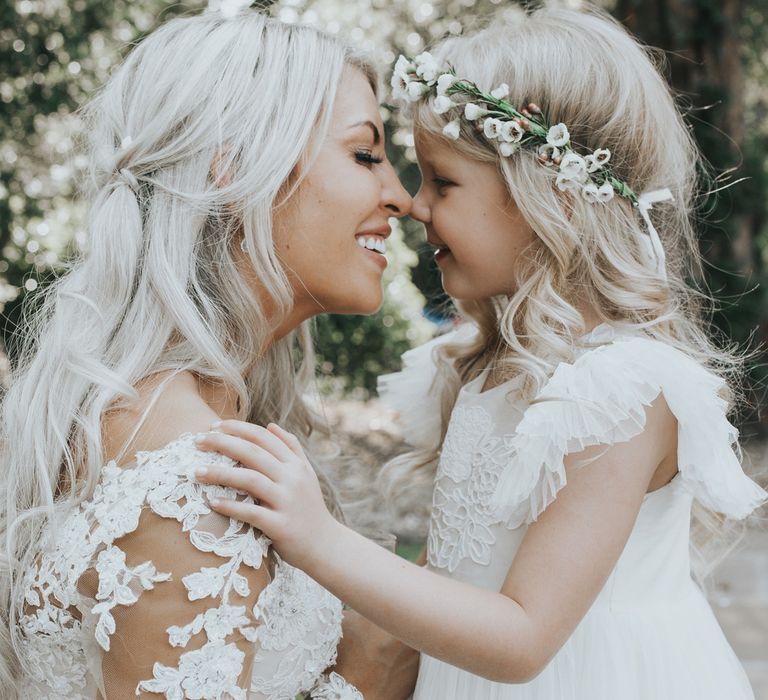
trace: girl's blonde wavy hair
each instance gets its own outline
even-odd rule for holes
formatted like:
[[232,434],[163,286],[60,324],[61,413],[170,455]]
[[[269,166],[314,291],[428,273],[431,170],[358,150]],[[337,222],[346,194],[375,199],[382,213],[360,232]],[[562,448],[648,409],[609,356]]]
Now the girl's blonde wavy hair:
[[[532,12],[497,20],[471,36],[449,38],[430,51],[439,64],[453,66],[456,76],[472,81],[486,94],[504,82],[509,86],[508,102],[519,108],[533,102],[541,107],[551,124],[563,122],[583,153],[599,148],[611,149],[611,173],[638,193],[669,187],[675,202],[658,204],[651,213],[667,254],[666,277],[659,275],[647,261],[639,241],[648,234],[640,215],[627,199],[617,196],[608,204],[594,204],[559,191],[554,184],[555,172],[538,162],[535,151],[523,150],[501,159],[495,147],[464,118],[458,141],[446,141],[461,154],[482,162],[497,163],[510,195],[537,237],[511,273],[515,294],[457,305],[461,313],[477,325],[480,332],[470,345],[443,344],[437,352],[438,383],[442,398],[442,438],[460,387],[483,372],[491,372],[495,380],[523,374],[526,397],[534,398],[560,362],[573,362],[578,339],[588,331],[579,308],[593,310],[600,320],[635,328],[688,354],[728,380],[733,401],[743,360],[735,351],[715,346],[704,318],[712,300],[695,286],[702,281],[702,265],[694,225],[700,156],[659,67],[659,55],[636,42],[620,24],[597,8],[544,7]],[[391,460],[382,472],[391,496],[396,497],[402,486],[420,476],[428,480],[436,465],[438,451],[420,451]],[[438,139],[451,114],[437,115],[425,99],[410,108],[416,131]],[[699,511],[697,523],[707,523],[706,532],[719,522],[717,517]]]
[[[259,12],[245,11],[231,18],[215,13],[171,20],[136,46],[84,112],[90,141],[88,248],[45,293],[40,308],[27,319],[10,387],[2,403],[0,471],[0,698],[15,698],[14,681],[19,669],[16,622],[20,613],[19,586],[36,556],[42,532],[93,492],[102,466],[102,417],[137,398],[136,383],[158,373],[187,371],[221,383],[238,397],[240,419],[261,423],[275,421],[306,439],[316,423],[301,395],[314,374],[314,360],[308,323],[260,352],[293,304],[291,287],[272,246],[272,211],[292,194],[326,135],[339,80],[346,64],[362,70],[376,92],[376,72],[366,60],[315,28],[282,24]],[[238,274],[233,251],[243,235],[254,270],[269,299],[262,307],[247,281]],[[228,177],[215,182],[211,167]]]

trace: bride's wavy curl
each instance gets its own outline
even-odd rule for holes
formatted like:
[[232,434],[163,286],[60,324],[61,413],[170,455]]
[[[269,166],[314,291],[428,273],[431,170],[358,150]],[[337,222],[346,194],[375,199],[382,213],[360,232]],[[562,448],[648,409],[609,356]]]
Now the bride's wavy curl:
[[[442,438],[460,387],[485,371],[497,382],[522,373],[527,397],[532,400],[560,362],[574,361],[574,342],[588,331],[579,308],[595,311],[600,320],[643,329],[650,336],[679,349],[727,379],[734,406],[743,359],[732,347],[714,345],[706,319],[713,302],[702,288],[702,262],[694,229],[700,156],[661,72],[660,57],[633,39],[620,24],[598,9],[583,11],[546,7],[511,19],[499,20],[472,36],[449,38],[430,51],[440,65],[451,65],[458,77],[470,80],[486,93],[505,82],[511,91],[506,100],[513,105],[539,104],[550,122],[567,124],[572,142],[584,149],[610,148],[612,173],[639,194],[669,186],[675,202],[656,205],[651,215],[665,247],[667,277],[660,276],[644,256],[640,241],[648,233],[639,214],[626,198],[616,197],[608,204],[596,204],[559,191],[554,184],[555,170],[540,165],[535,152],[524,149],[504,159],[484,136],[462,118],[460,139],[446,142],[459,153],[479,161],[498,164],[512,199],[537,236],[518,267],[510,272],[515,291],[512,295],[457,305],[461,314],[479,326],[479,336],[469,345],[443,345],[436,351],[438,388],[442,397]],[[383,472],[392,498],[415,476],[429,481],[438,459],[439,450],[413,452],[390,461]],[[452,114],[438,115],[424,99],[411,107],[415,130],[438,139]],[[697,507],[698,523],[718,524],[718,518]]]
[[[260,352],[292,306],[292,292],[272,242],[272,209],[286,200],[300,182],[326,132],[338,84],[345,64],[360,68],[377,91],[376,74],[368,62],[332,38],[310,27],[286,25],[255,11],[245,11],[229,19],[215,12],[170,21],[133,49],[102,90],[84,110],[90,143],[88,247],[46,291],[40,307],[26,319],[10,386],[2,405],[0,552],[0,697],[13,698],[17,666],[14,593],[31,563],[43,526],[89,496],[97,483],[102,463],[102,420],[106,412],[120,409],[138,397],[136,384],[156,373],[190,371],[201,377],[221,382],[239,398],[239,419],[261,423],[275,421],[306,439],[315,421],[302,398],[303,388],[315,373],[309,323]],[[269,315],[237,270],[233,253],[243,234],[255,273],[268,293]],[[296,370],[297,347],[302,362]],[[151,401],[136,430],[151,409]]]

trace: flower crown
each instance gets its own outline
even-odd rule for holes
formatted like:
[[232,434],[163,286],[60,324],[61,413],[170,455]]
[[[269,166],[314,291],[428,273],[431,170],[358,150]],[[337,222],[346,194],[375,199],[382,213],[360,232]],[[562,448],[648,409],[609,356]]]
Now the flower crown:
[[[432,107],[437,114],[444,114],[454,110],[463,110],[463,116],[496,145],[501,157],[509,157],[521,148],[529,146],[536,150],[538,159],[545,166],[558,169],[556,184],[560,190],[578,192],[589,203],[606,203],[617,194],[629,200],[642,216],[647,232],[639,241],[647,259],[660,277],[667,279],[664,248],[649,215],[654,204],[674,199],[668,187],[636,195],[629,185],[613,176],[609,167],[611,152],[604,147],[583,155],[574,150],[566,124],[549,125],[539,107],[531,102],[519,111],[504,99],[509,95],[509,87],[504,83],[489,93],[482,92],[473,82],[457,77],[452,67],[442,68],[429,52],[422,52],[412,61],[401,55],[396,62],[392,79],[393,97],[411,102],[434,96]],[[461,119],[460,114],[443,127],[443,135],[454,140],[460,137]],[[454,101],[453,96],[469,98],[461,102]]]
[[[473,82],[458,78],[452,68],[442,69],[430,53],[424,51],[411,61],[401,55],[396,62],[392,79],[393,96],[413,103],[434,95],[432,107],[436,114],[449,113],[453,110],[462,110],[464,119],[474,124],[497,149],[502,157],[509,157],[523,147],[529,147],[536,150],[539,162],[548,167],[557,168],[556,186],[561,190],[579,193],[587,202],[607,203],[617,194],[637,205],[639,197],[627,184],[612,175],[609,166],[611,152],[605,147],[583,155],[574,150],[568,129],[564,123],[549,125],[539,107],[534,102],[519,110],[505,100],[509,93],[509,87],[504,83],[489,93],[483,93]],[[443,134],[453,140],[459,139],[461,114],[444,126]],[[469,98],[461,102],[454,101],[455,96]]]

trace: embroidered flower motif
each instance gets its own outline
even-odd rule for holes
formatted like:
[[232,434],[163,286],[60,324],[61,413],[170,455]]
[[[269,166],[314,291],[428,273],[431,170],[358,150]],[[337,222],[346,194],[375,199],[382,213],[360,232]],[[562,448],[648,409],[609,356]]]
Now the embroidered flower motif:
[[436,477],[428,539],[428,560],[432,566],[453,572],[463,560],[468,558],[477,564],[486,565],[490,563],[492,547],[496,540],[491,527],[501,522],[491,508],[490,504],[501,474],[511,457],[509,441],[495,434],[493,419],[486,409],[479,405],[459,406],[454,408],[444,442]]
[[565,124],[560,123],[550,127],[547,133],[546,139],[548,144],[558,148],[564,147],[569,143],[570,135],[568,130]]
[[352,686],[341,676],[335,672],[333,672],[319,684],[312,689],[312,700],[364,700],[363,696],[357,689]]
[[460,135],[460,119],[454,119],[443,127],[442,132],[446,137],[452,140],[457,140]]
[[244,654],[236,645],[219,641],[206,643],[202,648],[182,654],[177,670],[155,663],[153,670],[154,679],[140,682],[136,688],[137,694],[141,691],[165,694],[169,700],[183,700],[187,697],[191,700],[201,700],[231,698],[235,700],[246,700],[246,690],[238,687],[238,678],[242,669]]

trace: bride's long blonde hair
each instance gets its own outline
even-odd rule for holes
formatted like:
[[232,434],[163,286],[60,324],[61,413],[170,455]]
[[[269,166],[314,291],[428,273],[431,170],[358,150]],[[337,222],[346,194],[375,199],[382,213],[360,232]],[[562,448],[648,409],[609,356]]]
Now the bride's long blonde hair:
[[[0,470],[0,697],[14,697],[14,678],[18,672],[15,622],[19,616],[17,589],[35,557],[43,526],[90,495],[102,467],[102,416],[138,397],[136,383],[156,373],[188,371],[222,383],[239,399],[239,418],[256,422],[276,421],[303,437],[313,429],[313,417],[301,397],[307,381],[315,374],[312,346],[307,323],[257,356],[292,305],[291,287],[272,246],[272,210],[296,188],[328,129],[331,110],[344,65],[362,69],[376,92],[376,76],[372,65],[331,37],[311,27],[287,25],[252,10],[228,17],[215,13],[171,20],[135,47],[84,112],[90,140],[88,248],[46,292],[39,308],[26,319],[11,383],[2,403]],[[253,268],[268,296],[269,318],[246,280],[238,274],[232,250],[244,235]],[[212,166],[228,178],[214,182]]]
[[[438,381],[442,399],[442,437],[460,387],[483,371],[493,370],[495,378],[522,374],[529,399],[539,391],[560,362],[573,362],[576,340],[588,330],[579,309],[587,308],[598,314],[599,320],[623,323],[679,349],[727,379],[733,399],[737,394],[742,360],[733,349],[715,346],[705,319],[712,300],[695,285],[702,281],[702,264],[695,231],[699,153],[659,69],[659,55],[638,43],[617,21],[598,9],[572,10],[559,7],[548,7],[496,21],[474,35],[447,39],[430,51],[440,64],[452,66],[457,76],[470,80],[486,93],[505,82],[510,87],[508,101],[519,108],[533,101],[545,111],[551,123],[566,123],[573,141],[585,149],[609,148],[613,174],[638,193],[670,187],[675,201],[656,205],[651,214],[667,255],[666,278],[650,267],[639,241],[648,234],[640,216],[628,200],[617,196],[607,205],[593,205],[579,197],[564,199],[554,184],[555,173],[538,162],[535,152],[521,151],[503,159],[486,138],[463,119],[460,138],[449,142],[456,151],[479,161],[497,163],[512,198],[537,237],[510,275],[515,281],[515,294],[457,305],[462,314],[477,325],[480,332],[470,345],[444,345],[438,352]],[[438,449],[407,454],[390,462],[384,472],[395,496],[404,484],[434,472]],[[427,100],[412,106],[414,127],[439,139],[450,115],[437,115]]]

